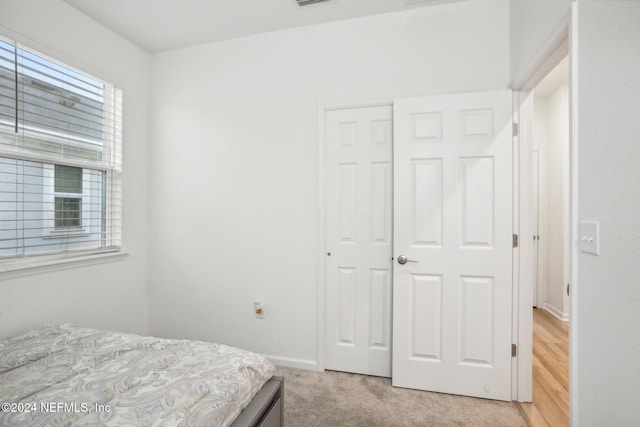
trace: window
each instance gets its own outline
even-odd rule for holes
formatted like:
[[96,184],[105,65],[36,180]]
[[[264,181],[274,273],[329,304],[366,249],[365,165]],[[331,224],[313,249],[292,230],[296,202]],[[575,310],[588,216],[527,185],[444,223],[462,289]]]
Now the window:
[[46,57],[14,42],[0,38],[0,262],[29,256],[118,250],[121,244],[121,212],[120,208],[121,188],[121,91],[115,86]]
[[83,172],[82,168],[60,165],[55,165],[54,176],[55,208],[55,228],[57,229],[73,227],[80,228],[82,223],[81,219],[82,203],[82,196],[68,197],[83,194]]
[[62,228],[74,227],[79,228],[81,227],[81,198],[55,197],[55,226],[57,229]]

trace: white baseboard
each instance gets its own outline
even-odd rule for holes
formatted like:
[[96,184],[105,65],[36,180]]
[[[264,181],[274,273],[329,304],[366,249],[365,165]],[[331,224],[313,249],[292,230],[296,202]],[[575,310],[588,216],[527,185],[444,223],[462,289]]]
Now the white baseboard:
[[294,358],[285,357],[273,355],[265,355],[274,365],[279,366],[291,368],[303,369],[315,371],[318,371],[318,365],[317,361]]
[[562,321],[569,321],[569,314],[567,313],[563,313],[563,312],[552,305],[548,303],[543,303],[542,308],[550,313],[555,317]]

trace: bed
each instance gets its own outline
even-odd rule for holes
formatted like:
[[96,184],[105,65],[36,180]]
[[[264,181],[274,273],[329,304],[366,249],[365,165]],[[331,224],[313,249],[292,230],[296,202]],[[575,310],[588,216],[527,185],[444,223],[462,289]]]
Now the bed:
[[275,366],[259,354],[223,345],[199,341],[164,339],[79,327],[68,324],[37,329],[0,343],[0,426],[201,426],[229,427],[283,427],[284,379],[273,376]]

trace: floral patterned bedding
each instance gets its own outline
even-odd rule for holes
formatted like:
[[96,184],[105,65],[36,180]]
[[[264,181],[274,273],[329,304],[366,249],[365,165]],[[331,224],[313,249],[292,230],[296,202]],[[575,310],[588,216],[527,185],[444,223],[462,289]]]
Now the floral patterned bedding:
[[65,325],[41,328],[0,343],[0,426],[62,426],[69,425],[92,426],[229,426],[259,390],[272,376],[275,368],[268,360],[257,354],[219,344],[186,340],[162,339]]

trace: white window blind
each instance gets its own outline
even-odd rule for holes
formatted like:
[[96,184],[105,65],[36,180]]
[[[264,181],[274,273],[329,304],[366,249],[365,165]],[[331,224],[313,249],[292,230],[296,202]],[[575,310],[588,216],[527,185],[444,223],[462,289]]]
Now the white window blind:
[[119,249],[121,243],[121,152],[122,92],[113,85],[72,68],[6,39],[0,38],[0,260],[37,255]]

